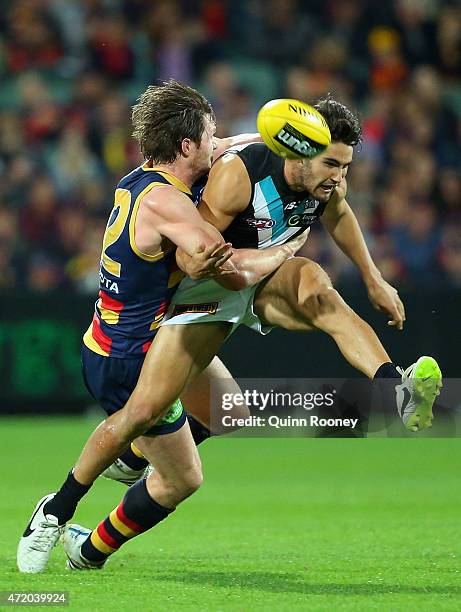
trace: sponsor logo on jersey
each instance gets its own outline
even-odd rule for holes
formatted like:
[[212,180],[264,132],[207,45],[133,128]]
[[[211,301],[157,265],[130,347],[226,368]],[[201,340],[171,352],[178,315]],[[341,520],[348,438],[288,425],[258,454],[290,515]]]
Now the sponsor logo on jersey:
[[296,213],[287,218],[287,226],[292,227],[306,227],[310,225],[317,219],[316,215],[309,214],[303,213],[305,214],[296,214]]
[[289,207],[296,210],[286,218],[287,227],[306,227],[312,224],[317,219],[317,215],[315,213],[320,203],[316,200],[303,200],[305,201],[291,203],[290,205],[285,206],[285,211],[289,210]]
[[219,302],[209,302],[211,303],[191,304],[179,304],[174,306],[173,312],[171,316],[173,317],[178,315],[190,313],[191,314],[200,314],[205,313],[212,314],[216,314],[218,307]]
[[311,142],[300,132],[287,122],[284,127],[276,134],[274,139],[290,150],[297,154],[307,157],[312,157],[325,148],[320,145],[315,146],[315,144]]
[[274,226],[276,222],[272,219],[254,218],[245,218],[245,224],[249,225],[249,226],[258,230],[270,229]]
[[317,200],[305,199],[305,200],[290,202],[284,205],[284,210],[287,211],[293,210],[299,207],[303,206],[301,213],[314,213],[318,206],[319,206],[319,202]]
[[319,205],[319,201],[315,200],[310,200],[305,203],[304,213],[309,213],[311,214],[315,212]]
[[113,281],[105,276],[100,269],[99,275],[100,281],[101,286],[110,291],[114,291],[117,295],[119,292],[119,288],[117,282]]

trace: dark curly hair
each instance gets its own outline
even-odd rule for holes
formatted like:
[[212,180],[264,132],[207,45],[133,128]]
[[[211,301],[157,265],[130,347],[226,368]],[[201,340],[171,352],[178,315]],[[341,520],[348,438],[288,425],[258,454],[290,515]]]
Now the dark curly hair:
[[209,117],[214,121],[215,117],[212,107],[205,97],[194,89],[174,80],[170,80],[160,85],[151,85],[138,99],[132,110],[133,137],[138,141],[144,157],[157,163],[171,163],[177,158],[181,151],[181,144],[184,138],[188,138],[197,144],[200,144],[205,126],[205,116]]
[[352,146],[359,144],[362,140],[362,132],[360,122],[357,116],[343,104],[335,100],[329,96],[325,98],[320,99],[314,104],[314,108],[320,112],[325,119],[329,127],[331,135],[332,142],[340,142]]

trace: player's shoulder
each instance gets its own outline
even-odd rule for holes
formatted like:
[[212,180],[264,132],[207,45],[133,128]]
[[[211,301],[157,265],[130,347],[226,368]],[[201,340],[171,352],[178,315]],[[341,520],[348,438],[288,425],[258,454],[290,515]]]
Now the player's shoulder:
[[227,150],[224,154],[234,154],[244,160],[253,159],[260,161],[271,158],[275,154],[271,152],[269,148],[263,143],[259,142],[249,143],[235,146]]
[[235,153],[242,161],[246,168],[252,182],[257,182],[262,179],[271,174],[279,172],[283,165],[283,159],[275,154],[263,143],[252,143],[229,149],[228,153]]
[[155,188],[148,190],[142,197],[140,204],[141,207],[146,207],[162,216],[169,216],[177,209],[183,209],[186,207],[194,206],[191,199],[186,193],[170,183],[157,184]]

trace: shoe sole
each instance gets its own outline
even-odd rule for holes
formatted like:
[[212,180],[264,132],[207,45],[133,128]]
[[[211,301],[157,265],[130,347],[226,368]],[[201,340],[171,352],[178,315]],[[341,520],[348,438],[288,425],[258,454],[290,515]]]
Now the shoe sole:
[[443,386],[441,370],[435,359],[427,356],[423,356],[418,359],[411,377],[413,394],[419,405],[409,417],[406,423],[406,427],[412,431],[418,431],[432,426],[433,414],[432,410],[435,399],[440,393]]

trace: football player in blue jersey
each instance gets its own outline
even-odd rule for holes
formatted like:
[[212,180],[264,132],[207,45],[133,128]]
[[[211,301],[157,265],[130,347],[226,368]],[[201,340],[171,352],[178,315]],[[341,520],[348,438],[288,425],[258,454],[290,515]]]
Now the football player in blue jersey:
[[[185,279],[172,299],[168,315],[145,358],[137,386],[124,408],[108,419],[94,436],[77,466],[89,483],[94,474],[89,465],[97,452],[102,457],[99,466],[103,465],[114,451],[155,425],[167,409],[210,363],[219,347],[234,327],[243,324],[264,333],[275,326],[301,331],[322,330],[333,338],[344,357],[370,379],[389,379],[395,391],[394,402],[407,429],[415,431],[431,426],[433,402],[442,384],[440,369],[432,357],[421,357],[404,372],[396,367],[371,327],[348,306],[332,285],[328,276],[317,263],[302,257],[293,257],[286,261],[264,280],[248,287],[243,273],[227,279],[193,281]],[[226,237],[233,236],[233,246],[257,248],[256,253],[270,249],[307,228],[318,217],[333,239],[360,270],[372,303],[386,313],[392,326],[403,329],[405,311],[397,291],[384,280],[373,262],[354,214],[346,200],[346,173],[352,160],[353,148],[361,139],[360,124],[348,108],[330,98],[315,105],[328,122],[333,142],[313,160],[282,160],[259,143],[222,156],[212,168],[200,205],[202,215]],[[66,526],[62,537],[70,568],[87,569],[101,567],[107,558],[128,540],[156,525],[182,500],[172,481],[168,490],[162,489],[162,475],[156,471],[131,487],[118,507],[92,531],[77,525]],[[141,436],[139,447],[156,468],[155,443],[148,446]],[[184,249],[178,249],[177,260],[186,272],[193,259]],[[239,294],[222,286],[237,281],[242,283]],[[200,484],[201,474],[196,470],[197,480],[188,492],[192,492]]]
[[[174,81],[159,86],[150,86],[141,96],[132,113],[134,132],[146,161],[121,180],[115,192],[114,204],[103,239],[100,274],[100,289],[92,322],[84,337],[82,356],[84,381],[90,393],[110,416],[91,436],[77,463],[58,492],[44,496],[38,503],[18,545],[17,561],[20,571],[31,573],[43,571],[63,525],[71,518],[78,502],[101,472],[106,468],[139,436],[137,447],[156,467],[156,481],[148,491],[146,483],[134,489],[120,514],[122,529],[138,531],[157,524],[200,485],[202,476],[196,445],[201,440],[210,381],[228,381],[231,375],[218,358],[200,364],[200,372],[182,396],[188,408],[198,419],[187,421],[181,401],[174,397],[158,422],[150,424],[149,400],[131,425],[122,417],[127,429],[120,437],[117,414],[136,387],[149,348],[183,274],[176,264],[175,251],[179,246],[188,257],[186,272],[196,278],[215,278],[220,283],[235,277],[236,289],[257,282],[274,270],[304,244],[305,235],[265,250],[241,249],[234,251],[218,230],[197,212],[195,198],[203,186],[199,180],[210,171],[213,158],[227,146],[253,140],[254,134],[220,142],[218,149],[214,138],[215,122],[212,108],[203,96],[191,88]],[[114,540],[109,527],[102,546],[107,548]],[[166,382],[159,378],[156,382],[159,394]],[[245,407],[235,406],[235,413],[245,414]],[[244,278],[239,272],[240,267],[245,270]]]

